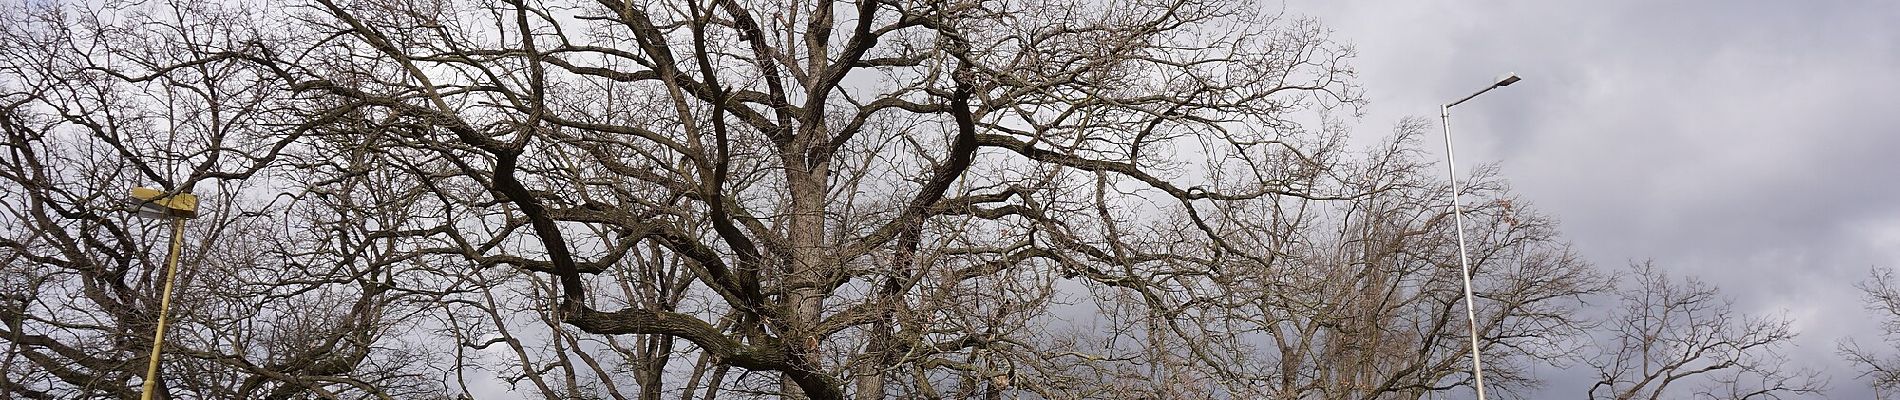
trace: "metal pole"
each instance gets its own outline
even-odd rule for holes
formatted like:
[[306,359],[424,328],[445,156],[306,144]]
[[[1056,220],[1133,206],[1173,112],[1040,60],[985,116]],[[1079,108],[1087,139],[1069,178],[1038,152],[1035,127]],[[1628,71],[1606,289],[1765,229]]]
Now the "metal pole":
[[161,308],[151,351],[142,391],[141,400],[149,400],[153,399],[157,381],[157,374],[168,318],[169,304],[183,241],[184,218],[172,218],[172,236],[166,261],[167,267],[161,297]]
[[[1458,180],[1456,175],[1454,154],[1451,136],[1449,109],[1451,105],[1441,106],[1442,126],[1446,152],[1448,174],[1451,184],[1450,207],[1453,213],[1463,282],[1463,286],[1469,326],[1472,366],[1477,399],[1485,400],[1485,395],[1477,325],[1471,275],[1462,223],[1462,213],[1460,205]],[[1484,92],[1480,91],[1464,99],[1466,100]]]

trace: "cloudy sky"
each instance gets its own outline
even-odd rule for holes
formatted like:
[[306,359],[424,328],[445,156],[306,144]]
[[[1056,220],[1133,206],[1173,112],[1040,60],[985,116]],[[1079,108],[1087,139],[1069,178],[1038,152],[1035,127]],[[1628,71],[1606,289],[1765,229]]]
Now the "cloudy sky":
[[[1847,336],[1875,342],[1878,326],[1852,286],[1874,267],[1900,267],[1900,85],[1900,1],[1459,1],[1285,0],[1289,13],[1318,17],[1360,52],[1356,64],[1372,103],[1356,128],[1365,134],[1382,135],[1402,116],[1435,117],[1437,105],[1480,89],[1502,72],[1515,71],[1526,80],[1453,109],[1460,163],[1497,162],[1520,195],[1561,220],[1575,247],[1598,265],[1613,269],[1648,258],[1675,274],[1692,275],[1719,286],[1746,313],[1787,313],[1801,332],[1797,347],[1785,349],[1794,363],[1824,369],[1832,382],[1831,398],[1872,398],[1869,389],[1835,353],[1835,342]],[[1548,397],[1580,398],[1583,388],[1549,375]]]

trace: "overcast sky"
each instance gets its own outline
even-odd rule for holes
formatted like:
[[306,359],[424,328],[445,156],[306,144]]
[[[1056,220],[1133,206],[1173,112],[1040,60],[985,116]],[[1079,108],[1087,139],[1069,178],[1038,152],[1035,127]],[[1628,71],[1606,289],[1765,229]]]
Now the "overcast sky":
[[[1502,72],[1515,71],[1525,80],[1453,109],[1460,165],[1497,161],[1520,196],[1563,221],[1563,230],[1579,251],[1603,268],[1618,269],[1632,260],[1652,259],[1671,273],[1693,275],[1719,286],[1745,313],[1788,313],[1801,335],[1795,348],[1785,349],[1793,363],[1825,369],[1832,382],[1831,398],[1872,398],[1868,387],[1835,353],[1835,341],[1850,336],[1877,343],[1877,324],[1852,285],[1876,266],[1900,267],[1900,123],[1900,1],[1349,1],[1285,0],[1288,12],[1320,18],[1338,39],[1358,47],[1356,66],[1372,103],[1356,124],[1362,135],[1383,135],[1402,116],[1435,117],[1438,105],[1481,88]],[[1584,389],[1548,374],[1552,385],[1542,397],[1581,398]]]

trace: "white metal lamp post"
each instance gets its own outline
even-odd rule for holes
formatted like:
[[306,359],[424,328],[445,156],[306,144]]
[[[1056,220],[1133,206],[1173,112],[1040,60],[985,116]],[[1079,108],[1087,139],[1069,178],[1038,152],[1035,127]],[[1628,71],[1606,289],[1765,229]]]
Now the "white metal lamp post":
[[1506,73],[1490,86],[1441,107],[1441,118],[1447,161],[1447,168],[1451,186],[1451,200],[1450,207],[1453,211],[1459,255],[1459,261],[1461,266],[1470,337],[1472,368],[1477,399],[1485,400],[1485,390],[1482,371],[1482,363],[1479,348],[1479,337],[1475,313],[1475,305],[1472,286],[1471,270],[1468,259],[1462,223],[1462,213],[1459,197],[1460,188],[1457,180],[1450,124],[1450,108],[1476,97],[1495,88],[1511,85],[1522,79],[1512,73]]
[[197,197],[187,192],[168,196],[162,190],[140,187],[132,189],[129,197],[123,200],[140,217],[169,220],[171,224],[171,238],[168,252],[158,320],[141,395],[141,400],[149,400],[153,398],[157,380],[157,372],[167,324],[171,294],[182,247],[184,221],[197,216]]

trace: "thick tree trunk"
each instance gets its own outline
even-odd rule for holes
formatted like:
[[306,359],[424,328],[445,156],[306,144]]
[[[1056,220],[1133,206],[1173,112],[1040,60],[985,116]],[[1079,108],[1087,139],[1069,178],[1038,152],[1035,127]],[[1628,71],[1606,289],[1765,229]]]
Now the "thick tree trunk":
[[[842,390],[834,386],[820,363],[819,349],[824,335],[814,329],[821,320],[828,277],[835,269],[825,242],[825,209],[828,176],[827,165],[822,164],[806,167],[806,158],[799,156],[783,157],[787,162],[787,177],[792,213],[787,233],[792,255],[791,265],[783,267],[783,285],[789,289],[785,303],[792,321],[788,321],[788,331],[784,335],[795,368],[805,371],[787,371],[786,392],[814,399],[842,398]],[[790,154],[804,154],[803,148],[794,145]],[[813,390],[816,386],[827,386],[822,390]]]

